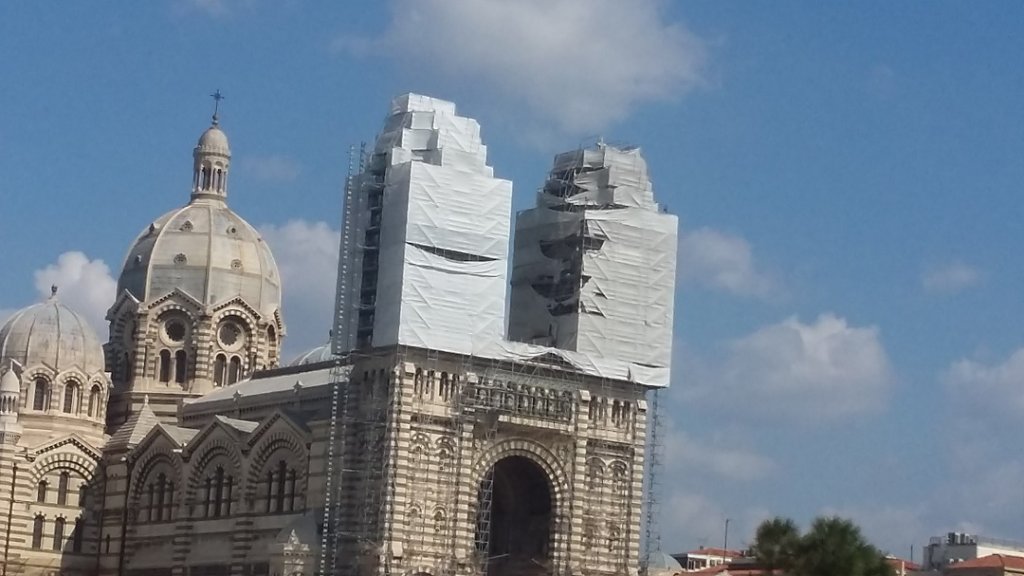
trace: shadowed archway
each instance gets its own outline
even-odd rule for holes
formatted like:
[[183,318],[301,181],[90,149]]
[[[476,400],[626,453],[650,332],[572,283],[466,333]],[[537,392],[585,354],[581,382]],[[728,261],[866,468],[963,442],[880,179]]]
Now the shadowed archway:
[[[554,503],[551,480],[538,464],[523,456],[509,456],[498,461],[492,469],[491,502],[487,552],[488,560],[487,576],[536,575],[549,573],[551,565]],[[481,487],[486,490],[486,479]]]

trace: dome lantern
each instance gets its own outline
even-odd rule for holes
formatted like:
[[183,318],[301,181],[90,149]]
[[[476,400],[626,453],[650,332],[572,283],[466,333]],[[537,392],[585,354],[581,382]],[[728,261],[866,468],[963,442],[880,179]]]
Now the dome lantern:
[[212,95],[215,101],[215,108],[210,127],[206,129],[200,137],[193,152],[193,180],[191,197],[193,202],[200,199],[225,201],[227,194],[227,178],[231,155],[227,136],[219,126],[219,102],[224,99],[219,90]]

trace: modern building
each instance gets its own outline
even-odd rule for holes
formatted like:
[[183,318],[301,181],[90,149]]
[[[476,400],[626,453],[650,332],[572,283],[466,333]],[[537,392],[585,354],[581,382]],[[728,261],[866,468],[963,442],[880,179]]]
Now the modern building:
[[726,565],[738,560],[747,560],[742,551],[711,547],[703,547],[683,553],[673,555],[685,571],[697,571],[712,567]]
[[996,554],[1011,557],[1019,557],[1024,558],[1024,542],[1019,542],[957,532],[950,532],[944,536],[932,537],[924,548],[922,565],[924,569],[933,570],[944,570],[947,566]]
[[[657,211],[644,174],[641,199],[619,217],[578,219],[608,236],[599,263],[609,271],[600,322],[576,321],[578,338],[518,341],[504,338],[511,183],[493,177],[476,121],[456,115],[454,104],[420,95],[397,97],[376,145],[359,160],[347,186],[333,342],[301,355],[293,365],[282,366],[282,284],[269,246],[227,203],[230,147],[216,115],[194,149],[189,201],[146,225],[128,252],[110,312],[110,339],[103,347],[82,320],[55,297],[15,314],[0,330],[0,497],[6,541],[2,563],[5,575],[261,576],[329,574],[384,575],[636,574],[648,566],[641,549],[645,446],[649,421],[645,393],[668,384],[668,361],[660,352],[633,359],[630,346],[597,337],[599,332],[651,339],[651,349],[661,349],[671,335],[672,285],[658,275],[646,279],[659,289],[638,300],[620,290],[617,259],[631,253],[630,267],[652,262],[673,278],[674,256],[626,236],[618,252],[618,231],[640,222],[674,236],[674,219]],[[642,167],[638,152],[599,148],[600,156],[623,155]],[[642,326],[622,311],[650,305]],[[589,260],[583,268],[592,277],[599,276]]]

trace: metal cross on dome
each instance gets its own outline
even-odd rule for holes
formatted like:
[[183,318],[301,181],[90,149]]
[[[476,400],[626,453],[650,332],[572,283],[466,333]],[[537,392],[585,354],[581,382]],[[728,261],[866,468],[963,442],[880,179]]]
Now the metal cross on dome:
[[214,125],[217,125],[219,121],[219,104],[221,100],[225,99],[225,95],[224,97],[218,88],[214,93],[210,95],[215,101],[215,107],[212,119]]

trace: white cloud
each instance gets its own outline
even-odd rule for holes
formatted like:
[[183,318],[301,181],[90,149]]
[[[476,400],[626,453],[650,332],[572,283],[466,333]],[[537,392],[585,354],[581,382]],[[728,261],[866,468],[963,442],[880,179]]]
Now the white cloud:
[[359,44],[368,49],[389,53],[395,60],[482,88],[513,106],[525,105],[543,122],[577,134],[590,134],[628,116],[633,109],[644,102],[672,100],[703,82],[702,75],[706,57],[703,42],[678,23],[666,19],[660,0],[636,0],[627,3],[611,0],[394,0],[392,18],[383,36],[368,43],[343,38],[337,45],[350,47]]
[[962,359],[953,363],[944,375],[944,381],[959,406],[970,405],[980,406],[1018,415],[1024,414],[1024,347],[1018,349],[1002,362],[990,364],[968,359]]
[[302,220],[292,220],[283,225],[263,225],[258,228],[273,252],[282,276],[284,301],[283,308],[287,329],[286,352],[293,355],[310,348],[323,344],[332,325],[333,303],[339,243],[339,233],[324,222],[310,222]]
[[693,384],[688,394],[699,396],[699,401],[720,404],[726,401],[731,409],[770,418],[783,418],[810,421],[869,413],[882,407],[895,380],[892,368],[876,327],[855,327],[830,312],[819,316],[815,322],[806,325],[795,317],[763,327],[748,335],[728,343],[723,356],[710,360],[696,356],[689,359],[690,373],[682,376]]
[[111,276],[109,267],[100,259],[91,260],[84,253],[77,251],[69,251],[60,255],[55,263],[34,272],[34,284],[41,297],[49,296],[52,286],[58,286],[58,296],[64,303],[84,317],[94,329],[101,340],[105,340],[108,332],[105,317],[107,311],[113,303],[116,291],[116,280]]
[[983,273],[978,269],[960,261],[953,261],[942,266],[932,268],[923,273],[921,281],[924,289],[929,292],[944,294],[954,294],[978,285],[983,281]]
[[295,160],[285,156],[277,155],[245,157],[240,159],[241,171],[257,180],[271,183],[292,182],[298,177],[301,171],[301,167]]
[[680,236],[678,261],[681,281],[731,293],[736,295],[763,298],[770,298],[780,293],[780,287],[777,282],[755,265],[753,254],[750,244],[742,237],[721,232],[707,227],[703,227],[690,232],[685,232]]
[[666,458],[681,470],[688,474],[708,472],[719,478],[736,481],[751,481],[760,479],[775,472],[777,467],[771,459],[744,449],[726,446],[719,442],[704,442],[678,429],[670,431],[665,440]]

